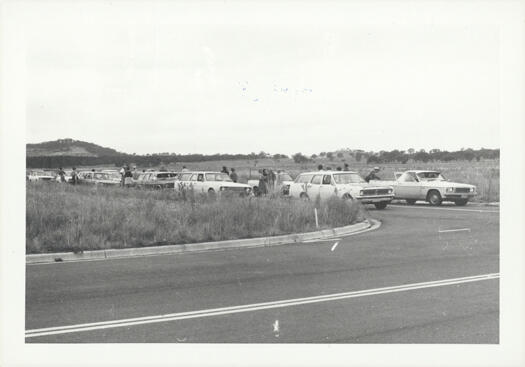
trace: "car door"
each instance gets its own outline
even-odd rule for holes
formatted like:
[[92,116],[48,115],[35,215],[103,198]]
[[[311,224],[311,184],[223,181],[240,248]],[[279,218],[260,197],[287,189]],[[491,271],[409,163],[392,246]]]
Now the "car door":
[[414,172],[406,172],[398,178],[398,183],[395,187],[395,194],[396,198],[409,199],[418,199],[420,196],[421,188],[421,184],[418,180]]
[[310,199],[315,200],[320,194],[320,189],[322,182],[323,175],[321,174],[315,174],[310,182],[306,184],[306,191]]
[[329,174],[325,174],[324,176],[323,174],[322,182],[319,188],[319,193],[321,200],[326,200],[328,199],[335,194],[335,183],[332,178],[333,177]]

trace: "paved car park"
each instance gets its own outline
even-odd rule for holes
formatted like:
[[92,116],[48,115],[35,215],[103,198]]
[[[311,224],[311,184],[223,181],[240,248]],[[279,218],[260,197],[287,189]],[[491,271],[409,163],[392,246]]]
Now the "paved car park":
[[471,206],[460,208],[445,205],[437,208],[417,204],[413,206],[392,205],[381,211],[370,209],[370,215],[382,221],[382,226],[375,231],[330,241],[206,253],[26,266],[26,343],[71,342],[220,342],[413,343],[499,343],[499,211],[496,207]]

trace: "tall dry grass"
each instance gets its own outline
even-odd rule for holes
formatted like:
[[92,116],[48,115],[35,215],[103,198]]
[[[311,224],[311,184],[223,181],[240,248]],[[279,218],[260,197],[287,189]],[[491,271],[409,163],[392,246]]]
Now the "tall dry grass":
[[180,199],[173,190],[154,191],[143,191],[118,187],[94,187],[47,183],[27,184],[26,199],[26,253],[94,250],[99,249],[135,247],[163,244],[179,244],[295,233],[316,230],[313,207],[317,206],[320,228],[327,228],[347,225],[364,219],[364,212],[361,206],[336,199],[323,203],[308,202],[271,197],[259,198],[246,198],[234,197],[213,199],[190,194]]

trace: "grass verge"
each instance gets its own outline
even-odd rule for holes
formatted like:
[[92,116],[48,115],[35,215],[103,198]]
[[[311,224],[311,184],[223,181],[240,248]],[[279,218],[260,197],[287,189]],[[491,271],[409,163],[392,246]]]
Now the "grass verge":
[[276,197],[254,198],[233,197],[212,199],[205,197],[189,195],[179,199],[172,190],[146,191],[116,187],[96,187],[37,182],[26,185],[26,254],[93,250],[113,248],[140,247],[163,244],[181,244],[257,237],[316,231],[314,210],[317,206],[320,229],[338,227],[359,222],[365,218],[365,212],[360,204],[345,202],[336,198],[323,203],[284,199]]

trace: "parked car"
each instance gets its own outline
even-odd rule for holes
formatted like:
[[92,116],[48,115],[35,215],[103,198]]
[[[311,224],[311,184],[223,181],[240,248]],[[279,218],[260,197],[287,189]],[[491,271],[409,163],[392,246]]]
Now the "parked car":
[[476,186],[468,184],[459,183],[448,181],[439,171],[417,170],[411,170],[403,172],[395,172],[395,181],[370,181],[377,183],[379,182],[391,185],[394,189],[395,199],[404,199],[409,204],[413,204],[418,200],[424,200],[435,206],[441,205],[442,201],[451,201],[460,206],[466,205],[469,200],[477,194]]
[[49,172],[47,172],[43,170],[31,170],[27,172],[26,179],[26,180],[30,182],[39,181],[52,181],[55,179],[55,175]]
[[173,188],[176,186],[176,182],[178,182],[178,177],[179,173],[176,172],[155,171],[151,172],[142,172],[138,174],[136,179],[133,180],[133,186],[140,188],[151,189],[156,189]]
[[[293,182],[293,178],[286,172],[279,169],[276,173],[275,190],[281,193],[282,195],[287,196],[289,195],[289,190],[290,186]],[[248,184],[252,189],[255,194],[258,191],[259,179],[249,179]]]
[[334,196],[349,200],[357,200],[364,204],[373,204],[379,209],[383,209],[394,199],[393,188],[388,185],[369,184],[357,172],[349,171],[316,171],[312,172],[301,173],[290,186],[290,197],[315,200],[318,196],[322,201]]
[[79,179],[79,183],[86,184],[100,185],[109,186],[113,186],[120,185],[121,181],[120,176],[117,171],[115,175],[115,173],[105,172],[81,171],[78,173]]
[[249,185],[240,183],[234,183],[227,174],[220,172],[201,171],[199,172],[183,172],[180,176],[180,184],[178,190],[192,190],[197,193],[201,193],[213,195],[214,194],[225,194],[227,193],[238,194],[242,196],[249,195],[253,192]]

